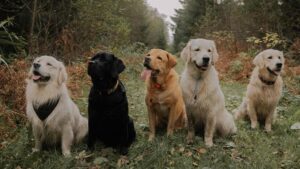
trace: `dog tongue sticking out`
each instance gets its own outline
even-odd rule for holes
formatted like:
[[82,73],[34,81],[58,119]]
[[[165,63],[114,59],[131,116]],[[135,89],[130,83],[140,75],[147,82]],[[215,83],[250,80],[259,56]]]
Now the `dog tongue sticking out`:
[[144,82],[147,78],[148,77],[151,75],[151,70],[145,68],[142,72],[141,74],[141,78]]
[[32,78],[34,80],[38,80],[42,77],[38,75],[37,75],[33,75]]

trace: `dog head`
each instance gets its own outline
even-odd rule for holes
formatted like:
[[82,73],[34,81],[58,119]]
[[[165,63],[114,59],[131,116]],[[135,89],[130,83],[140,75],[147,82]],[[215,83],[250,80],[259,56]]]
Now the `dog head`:
[[159,49],[151,49],[146,56],[144,60],[144,67],[150,71],[151,71],[151,76],[164,75],[169,73],[170,69],[172,69],[177,63],[177,62],[174,56],[166,51]]
[[253,63],[256,66],[260,69],[267,69],[271,74],[275,75],[279,75],[282,71],[284,67],[284,59],[283,52],[276,50],[272,49],[268,49],[261,52],[254,58]]
[[181,58],[187,62],[193,64],[195,67],[196,68],[201,71],[205,71],[206,70],[217,61],[219,56],[217,52],[216,46],[214,42],[215,41],[203,39],[191,39],[187,44],[181,53]]
[[114,86],[119,77],[119,74],[124,71],[125,67],[123,61],[119,59],[112,54],[102,52],[104,53],[99,53],[92,57],[93,58],[89,61],[88,68],[88,73],[89,75],[92,79],[93,84],[102,89],[108,89]]
[[54,57],[50,56],[40,56],[42,57],[37,57],[33,62],[33,63],[29,72],[29,79],[36,83],[37,84],[41,85],[45,85],[51,83],[57,83],[59,86],[67,80],[67,74],[64,66],[63,63],[55,59]]

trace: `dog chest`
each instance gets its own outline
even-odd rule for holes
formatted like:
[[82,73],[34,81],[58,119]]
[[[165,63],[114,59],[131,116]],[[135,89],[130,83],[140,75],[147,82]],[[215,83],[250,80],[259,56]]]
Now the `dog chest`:
[[155,103],[154,105],[153,103],[153,108],[155,112],[159,113],[159,115],[164,117],[168,117],[170,109],[169,106],[165,105],[166,104]]

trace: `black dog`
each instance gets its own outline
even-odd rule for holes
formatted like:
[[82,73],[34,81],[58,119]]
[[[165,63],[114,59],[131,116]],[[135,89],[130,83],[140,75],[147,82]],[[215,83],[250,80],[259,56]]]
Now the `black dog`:
[[94,145],[96,140],[100,140],[104,145],[119,149],[121,154],[127,154],[129,147],[136,138],[136,133],[132,119],[128,115],[128,103],[125,89],[122,83],[119,79],[119,74],[124,71],[125,67],[122,61],[112,54],[106,53],[97,53],[89,62],[88,69],[88,73],[91,77],[93,84],[90,91],[89,98],[88,112],[89,120],[88,145],[89,149],[94,150]]

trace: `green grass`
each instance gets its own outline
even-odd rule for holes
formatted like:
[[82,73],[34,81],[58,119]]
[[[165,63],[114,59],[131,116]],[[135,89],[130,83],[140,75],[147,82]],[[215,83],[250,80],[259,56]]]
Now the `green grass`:
[[[290,130],[290,126],[294,123],[300,120],[300,97],[292,95],[285,91],[278,107],[279,114],[277,122],[273,126],[273,131],[269,134],[265,133],[263,129],[251,130],[250,125],[246,120],[237,122],[238,132],[235,136],[224,138],[215,137],[214,141],[215,146],[209,149],[205,148],[202,137],[197,136],[194,145],[187,145],[185,141],[187,131],[183,130],[176,132],[173,137],[167,138],[164,131],[158,133],[155,140],[150,143],[147,141],[148,133],[148,124],[147,113],[144,101],[145,93],[145,85],[139,78],[139,74],[142,69],[141,60],[141,56],[131,56],[124,59],[128,66],[122,77],[126,87],[129,103],[130,116],[134,119],[137,132],[137,140],[130,149],[129,155],[125,159],[128,163],[120,166],[123,168],[153,168],[157,169],[174,168],[182,169],[195,168],[270,168],[300,168],[300,131]],[[105,148],[99,144],[94,152],[86,152],[86,145],[82,144],[73,146],[72,151],[72,157],[68,158],[64,158],[59,147],[32,154],[31,148],[33,147],[33,137],[29,127],[24,126],[18,129],[18,135],[3,148],[0,153],[0,168],[14,168],[18,167],[25,168],[58,168],[62,169],[67,168],[116,168],[121,165],[119,161],[120,157],[113,149]],[[245,84],[222,82],[221,84],[226,100],[226,107],[230,112],[239,105],[245,92]],[[84,114],[87,115],[87,97],[89,90],[89,86],[85,86],[81,89],[85,97],[76,99],[76,102]],[[179,62],[178,67],[180,73],[183,63]]]

